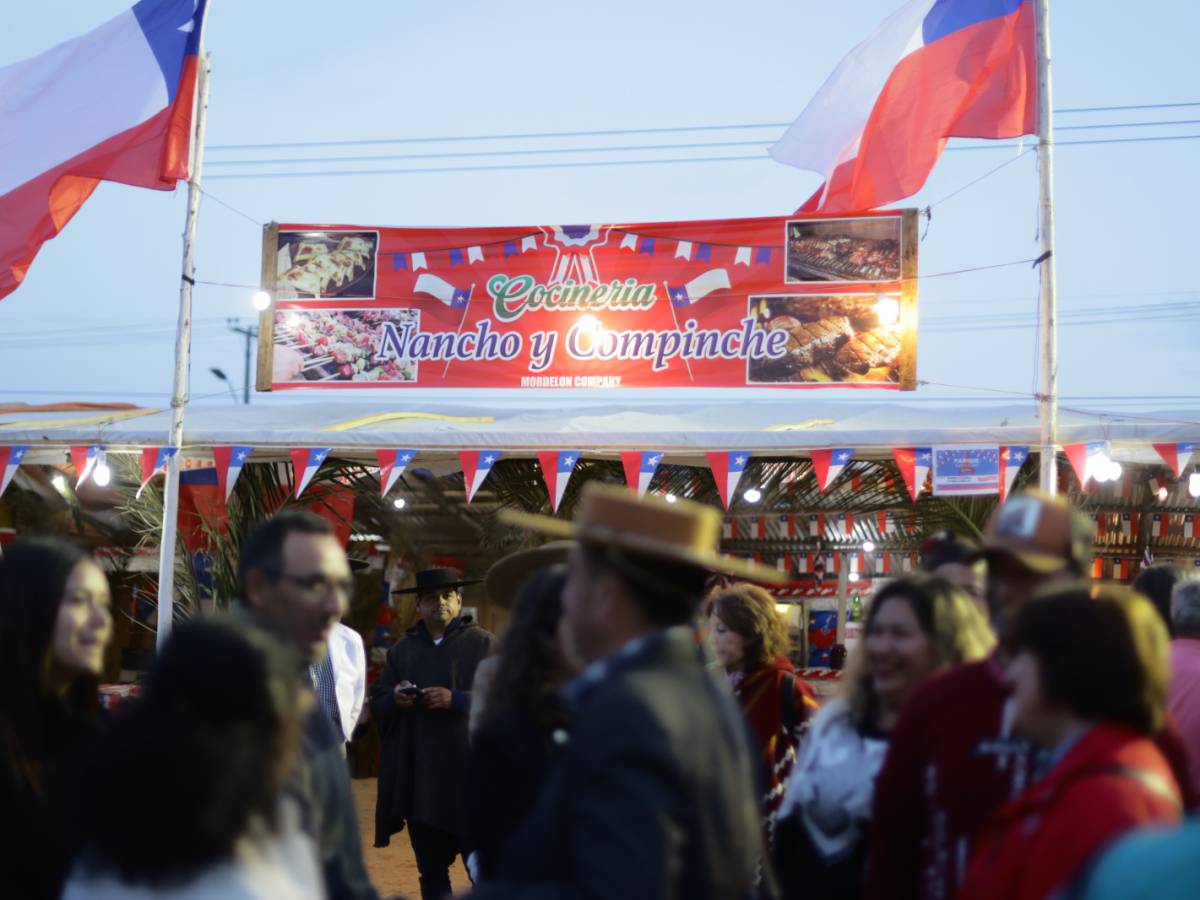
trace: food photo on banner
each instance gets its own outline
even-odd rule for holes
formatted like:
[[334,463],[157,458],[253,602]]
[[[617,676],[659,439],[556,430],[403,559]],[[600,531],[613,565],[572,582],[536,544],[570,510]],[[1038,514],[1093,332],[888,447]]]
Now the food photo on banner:
[[916,380],[917,262],[916,211],[848,217],[780,217],[638,224],[493,228],[382,228],[301,224],[269,225],[264,229],[263,288],[273,299],[261,319],[258,388],[463,387],[528,388],[635,387],[844,387],[913,390]]

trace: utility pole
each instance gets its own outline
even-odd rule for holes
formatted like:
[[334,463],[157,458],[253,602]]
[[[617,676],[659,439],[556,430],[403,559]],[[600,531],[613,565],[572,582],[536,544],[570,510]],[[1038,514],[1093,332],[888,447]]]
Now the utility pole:
[[247,406],[250,402],[250,388],[252,352],[259,333],[257,327],[244,328],[239,326],[240,318],[229,318],[226,325],[230,331],[244,336],[245,340],[243,393],[243,403]]
[[1054,496],[1058,488],[1056,452],[1058,400],[1058,324],[1056,308],[1056,283],[1054,247],[1052,82],[1049,22],[1049,0],[1036,0],[1036,49],[1038,85],[1039,227],[1041,245],[1039,259],[1040,273],[1041,351],[1041,437],[1039,486],[1042,491]]

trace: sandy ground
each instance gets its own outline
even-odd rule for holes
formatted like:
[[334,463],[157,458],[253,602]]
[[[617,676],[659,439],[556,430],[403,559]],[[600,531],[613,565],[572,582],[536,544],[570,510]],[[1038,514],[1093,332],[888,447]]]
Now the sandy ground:
[[[399,893],[413,900],[419,900],[420,894],[417,868],[406,832],[393,836],[390,847],[379,849],[373,847],[377,778],[365,778],[352,780],[366,862],[370,876],[381,895],[385,898]],[[460,861],[451,871],[451,882],[456,893],[468,889],[471,884]]]

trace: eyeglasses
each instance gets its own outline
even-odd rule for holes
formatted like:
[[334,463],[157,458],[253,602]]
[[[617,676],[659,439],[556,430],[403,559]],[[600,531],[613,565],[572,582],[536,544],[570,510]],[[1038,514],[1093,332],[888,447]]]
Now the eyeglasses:
[[285,581],[311,594],[324,594],[335,592],[348,597],[351,593],[353,585],[351,580],[347,578],[331,578],[323,574],[297,575],[289,573],[276,573],[277,580]]

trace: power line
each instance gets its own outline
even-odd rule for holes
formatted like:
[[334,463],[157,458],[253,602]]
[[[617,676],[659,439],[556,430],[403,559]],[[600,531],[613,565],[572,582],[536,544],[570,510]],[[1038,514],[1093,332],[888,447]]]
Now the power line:
[[937,207],[970,188],[995,174],[1035,151],[1035,147],[1030,147],[1016,156],[993,168],[947,195],[925,207],[925,212],[928,217],[932,209]]
[[[197,184],[197,188],[201,194],[221,206],[261,228],[263,223],[253,217],[212,194]],[[218,161],[215,165],[221,165]]]

